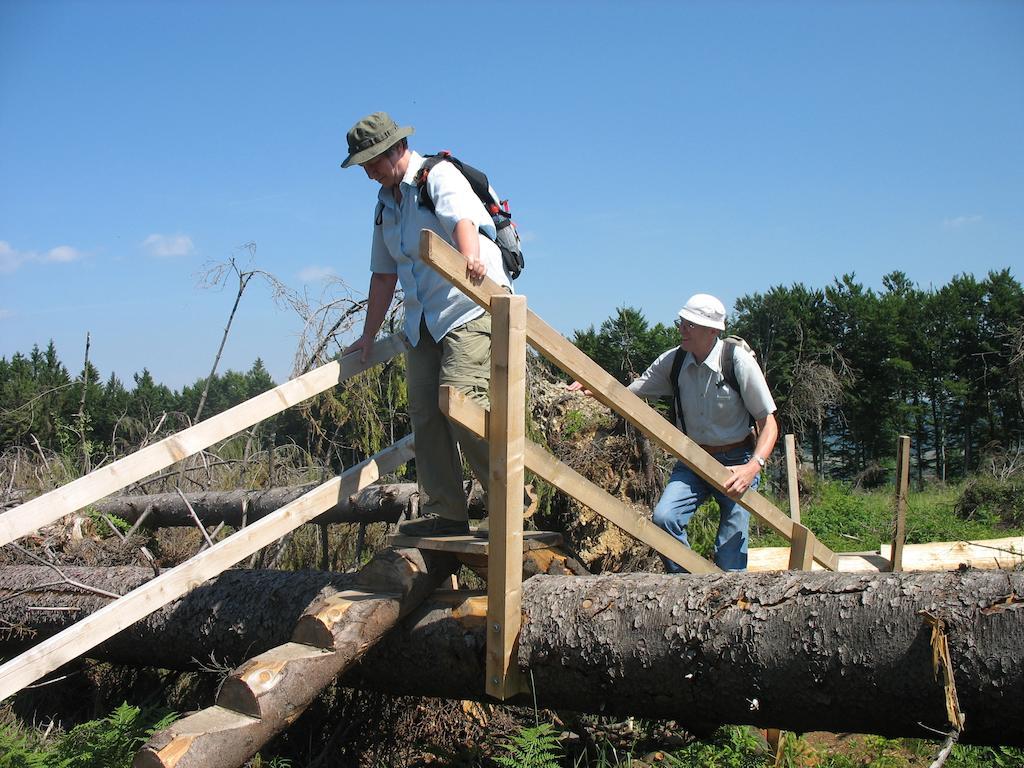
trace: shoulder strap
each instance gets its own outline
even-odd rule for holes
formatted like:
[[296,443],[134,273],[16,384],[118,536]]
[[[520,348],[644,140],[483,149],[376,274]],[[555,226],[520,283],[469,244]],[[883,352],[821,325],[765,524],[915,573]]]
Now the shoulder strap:
[[[720,359],[720,365],[724,379],[738,395],[746,408],[746,404],[735,373],[735,359],[737,347],[741,346],[744,342],[736,337],[728,337],[723,340],[723,346]],[[756,436],[758,433],[757,426],[752,414],[747,409],[751,426],[753,427]]]
[[723,346],[721,351],[720,366],[724,379],[730,386],[735,391],[740,394],[738,380],[735,373],[735,360],[736,348],[740,344],[729,336],[723,340]]
[[426,181],[431,170],[440,162],[452,159],[441,154],[426,155],[424,162],[414,178],[415,184],[418,190],[418,201],[420,206],[428,209],[429,211],[434,212],[435,208],[434,202],[430,197],[427,188]]
[[382,202],[378,201],[375,212],[374,218],[374,222],[375,226],[382,226],[384,205]]
[[685,358],[686,352],[680,348],[677,348],[674,354],[670,375],[670,383],[672,387],[674,395],[673,405],[675,412],[676,419],[684,433],[686,432],[684,415],[681,400],[681,395],[679,385],[679,375]]

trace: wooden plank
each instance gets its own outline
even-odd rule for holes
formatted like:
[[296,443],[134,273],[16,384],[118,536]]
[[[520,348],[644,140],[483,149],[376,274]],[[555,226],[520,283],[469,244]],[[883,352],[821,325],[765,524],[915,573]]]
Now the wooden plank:
[[898,448],[896,470],[895,512],[893,539],[891,550],[890,570],[894,572],[902,570],[902,560],[906,531],[906,512],[909,482],[910,454],[910,437],[902,434],[898,439]]
[[793,529],[793,536],[791,543],[789,565],[789,570],[813,570],[813,564],[812,554],[815,536],[807,527],[797,523]]
[[[527,440],[525,447],[525,464],[527,468],[574,498],[637,539],[679,564],[691,573],[721,573],[720,569],[647,519],[585,478],[532,441]],[[481,437],[488,439],[486,411],[457,390],[447,386],[441,388],[440,407],[446,415]]]
[[[985,569],[1013,569],[1024,565],[1024,537],[1010,537],[1003,539],[912,544],[905,545],[902,557],[902,566],[904,571],[940,571],[955,570],[962,565]],[[890,568],[891,544],[882,544],[878,551],[855,553],[839,552],[839,572],[887,572]],[[748,556],[748,571],[760,571],[787,570],[791,547],[762,547],[750,549]],[[822,570],[816,564],[814,570]]]
[[[528,310],[527,323],[527,341],[560,368],[591,391],[595,398],[621,415],[664,449],[681,460],[717,489],[722,490],[730,475],[729,470],[717,461],[583,353],[532,312]],[[422,230],[420,252],[423,259],[482,307],[489,310],[494,298],[507,295],[506,289],[487,278],[476,286],[465,277],[465,259],[442,239],[429,230]],[[757,491],[747,490],[737,501],[788,541],[792,535],[793,521]],[[814,547],[814,559],[832,571],[839,565],[836,554],[816,540]]]
[[[489,542],[487,538],[471,533],[470,535],[429,537],[414,537],[397,534],[390,536],[387,540],[388,546],[414,548],[484,556],[489,554]],[[543,531],[522,531],[522,547],[524,552],[534,550],[562,546],[563,536],[557,532]]]
[[786,434],[784,439],[785,445],[785,454],[787,474],[787,485],[790,513],[790,518],[796,523],[800,523],[800,507],[799,486],[795,438],[794,434]]
[[188,457],[295,404],[314,396],[379,363],[390,359],[405,350],[404,337],[396,335],[377,341],[370,357],[365,364],[359,362],[358,351],[300,376],[221,413],[8,511],[0,515],[0,546],[15,540],[154,473]]
[[491,374],[490,390],[488,502],[489,506],[488,595],[488,621],[485,688],[488,695],[504,700],[523,689],[517,666],[512,659],[521,626],[525,423],[526,375],[526,297],[505,295],[492,299]]
[[229,567],[312,519],[344,498],[358,491],[412,458],[414,454],[413,439],[411,435],[318,487],[266,517],[225,539],[209,549],[130,592],[70,627],[0,666],[0,700],[10,696],[54,669],[84,653],[128,626],[190,591]]

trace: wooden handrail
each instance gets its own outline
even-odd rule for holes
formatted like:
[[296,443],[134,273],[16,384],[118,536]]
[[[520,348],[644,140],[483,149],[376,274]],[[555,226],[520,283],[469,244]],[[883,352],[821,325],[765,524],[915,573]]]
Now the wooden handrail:
[[54,669],[84,653],[123,629],[183,595],[335,505],[342,499],[357,492],[412,458],[414,454],[414,436],[409,435],[391,446],[314,489],[278,510],[228,537],[210,548],[115,600],[103,608],[0,666],[0,700],[12,695]]
[[350,354],[298,377],[108,465],[16,507],[0,515],[0,546],[33,532],[54,521],[196,453],[293,405],[316,395],[379,363],[385,362],[404,351],[406,344],[403,336],[395,335],[379,340],[365,363],[359,362],[359,352]]
[[[672,425],[533,312],[528,310],[527,325],[527,341],[552,362],[592,392],[595,398],[621,415],[664,449],[681,460],[714,487],[724,492],[724,486],[731,476],[729,470]],[[421,232],[420,257],[482,307],[490,311],[491,297],[507,295],[507,290],[487,277],[475,284],[467,278],[465,258],[435,233],[426,229]],[[754,490],[747,490],[738,500],[740,504],[786,539],[791,541],[793,533],[793,521],[766,498]],[[813,542],[813,559],[830,570],[838,569],[838,555],[818,541]]]

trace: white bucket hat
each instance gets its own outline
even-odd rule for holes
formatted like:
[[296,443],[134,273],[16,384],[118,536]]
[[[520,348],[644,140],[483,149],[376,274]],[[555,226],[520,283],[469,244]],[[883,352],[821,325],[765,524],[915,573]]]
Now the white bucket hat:
[[679,317],[700,326],[723,330],[725,326],[725,308],[720,300],[709,294],[699,293],[690,297],[682,309],[678,312]]

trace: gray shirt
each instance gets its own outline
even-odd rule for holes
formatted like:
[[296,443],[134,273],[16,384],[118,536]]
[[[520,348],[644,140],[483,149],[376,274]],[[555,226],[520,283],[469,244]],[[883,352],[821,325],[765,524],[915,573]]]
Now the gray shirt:
[[[776,408],[762,371],[754,358],[745,350],[739,347],[734,350],[735,373],[740,392],[736,392],[726,381],[720,365],[723,341],[719,338],[705,360],[698,364],[692,353],[687,352],[679,376],[679,388],[688,436],[701,445],[725,445],[743,440],[750,432],[750,416],[758,421],[775,412]],[[643,374],[629,386],[630,391],[643,398],[650,399],[674,395],[673,386],[669,379],[674,355],[678,348],[673,348],[660,355]]]

